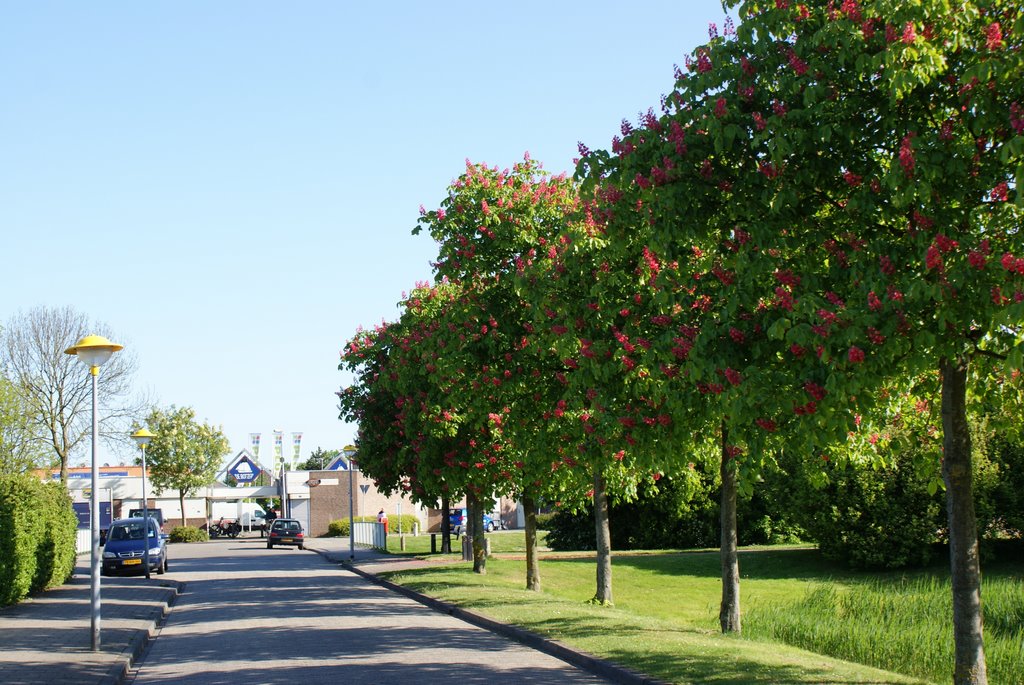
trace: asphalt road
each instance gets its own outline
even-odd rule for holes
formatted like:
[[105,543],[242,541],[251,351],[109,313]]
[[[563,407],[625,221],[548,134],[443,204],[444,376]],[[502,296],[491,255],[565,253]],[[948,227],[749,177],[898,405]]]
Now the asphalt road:
[[402,597],[328,561],[314,552],[287,548],[266,549],[265,539],[249,538],[190,545],[172,544],[168,577],[187,583],[165,625],[127,681],[139,685],[178,683],[214,685],[353,683],[400,683],[460,685],[472,684],[547,683],[562,685],[607,682],[566,663]]

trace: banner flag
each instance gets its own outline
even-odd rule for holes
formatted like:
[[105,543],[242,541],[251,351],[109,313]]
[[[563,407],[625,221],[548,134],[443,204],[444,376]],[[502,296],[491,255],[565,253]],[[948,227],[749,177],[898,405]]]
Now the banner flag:
[[280,470],[283,466],[283,431],[274,431],[274,446],[275,470]]
[[302,436],[302,432],[292,432],[293,444],[293,449],[292,466],[300,462],[300,447]]

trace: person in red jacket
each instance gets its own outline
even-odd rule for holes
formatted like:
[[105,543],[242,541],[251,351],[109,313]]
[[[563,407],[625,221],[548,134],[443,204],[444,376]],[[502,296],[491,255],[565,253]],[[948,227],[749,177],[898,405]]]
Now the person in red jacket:
[[379,512],[377,516],[377,521],[383,524],[384,528],[385,534],[388,534],[388,519],[386,514],[383,508]]

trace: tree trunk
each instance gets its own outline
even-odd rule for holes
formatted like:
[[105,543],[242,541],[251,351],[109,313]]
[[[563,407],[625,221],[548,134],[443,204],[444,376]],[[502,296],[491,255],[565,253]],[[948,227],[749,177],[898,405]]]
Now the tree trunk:
[[451,553],[451,542],[450,511],[450,498],[446,495],[442,497],[441,507],[442,511],[441,530],[442,536],[440,553],[444,554]]
[[738,558],[738,545],[736,516],[737,496],[736,472],[729,453],[728,430],[723,421],[721,431],[721,499],[720,510],[721,538],[720,547],[722,582],[722,597],[719,619],[723,633],[741,633],[740,602],[740,582]]
[[967,359],[962,357],[952,360],[943,360],[941,364],[942,382],[943,456],[943,477],[946,487],[951,569],[955,658],[953,680],[955,685],[979,685],[987,683],[987,670],[983,644],[983,628],[980,568],[976,518],[972,491],[971,444],[966,412]]
[[486,562],[485,543],[482,519],[482,511],[479,499],[474,493],[467,493],[467,504],[469,524],[469,531],[472,542],[473,554],[473,572],[480,574],[486,574]]
[[185,505],[185,490],[179,490],[179,500],[181,509],[182,527],[187,526],[186,514]]
[[604,605],[613,605],[612,582],[611,549],[608,502],[605,480],[602,471],[595,469],[593,502],[596,534],[597,560],[596,578],[597,582],[596,592],[592,601]]
[[535,592],[541,592],[541,584],[538,560],[536,514],[536,502],[531,495],[523,493],[521,504],[524,510],[525,516],[526,571],[526,589]]

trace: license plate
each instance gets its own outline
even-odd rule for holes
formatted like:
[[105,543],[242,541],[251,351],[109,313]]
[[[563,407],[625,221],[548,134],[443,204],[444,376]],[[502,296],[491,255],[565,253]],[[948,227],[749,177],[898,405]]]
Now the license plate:
[[280,542],[287,542],[289,543],[293,541],[292,538],[282,538],[281,537]]
[[142,559],[136,559],[132,558],[134,559],[127,559],[122,561],[123,565],[138,565],[142,563]]

